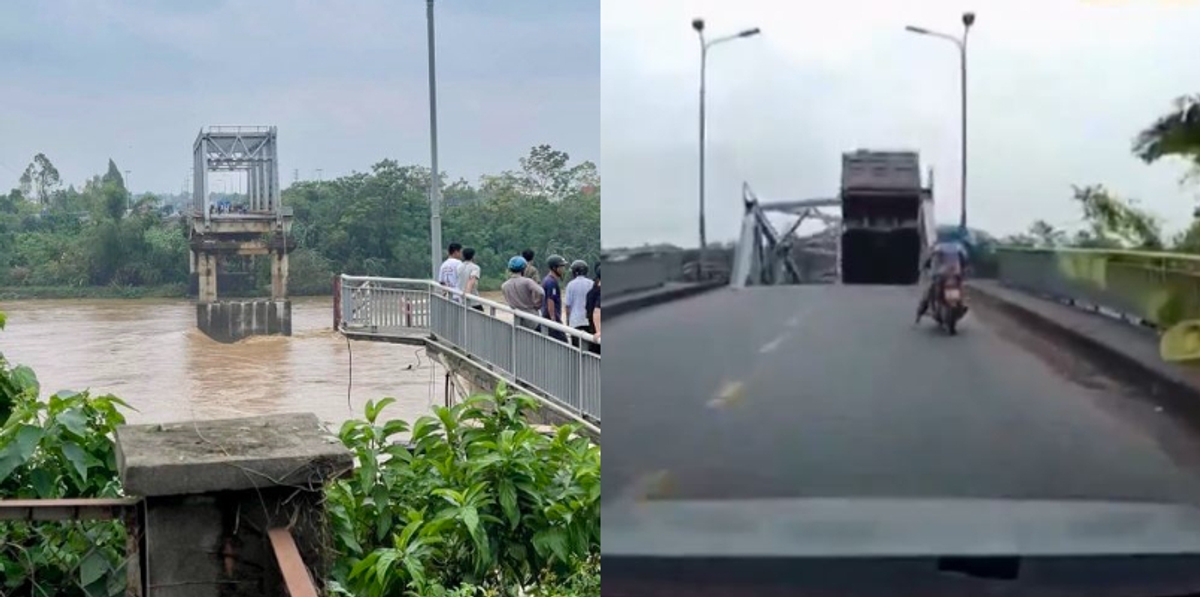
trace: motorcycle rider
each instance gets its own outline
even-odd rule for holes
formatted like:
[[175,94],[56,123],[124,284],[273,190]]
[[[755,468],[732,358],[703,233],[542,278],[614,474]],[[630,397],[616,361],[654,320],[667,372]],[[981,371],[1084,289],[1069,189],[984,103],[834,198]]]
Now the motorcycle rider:
[[938,241],[932,246],[922,265],[922,270],[931,270],[931,281],[927,290],[922,297],[915,320],[919,322],[933,302],[939,299],[938,293],[941,289],[943,281],[952,276],[962,276],[969,259],[969,255],[964,244],[957,240]]

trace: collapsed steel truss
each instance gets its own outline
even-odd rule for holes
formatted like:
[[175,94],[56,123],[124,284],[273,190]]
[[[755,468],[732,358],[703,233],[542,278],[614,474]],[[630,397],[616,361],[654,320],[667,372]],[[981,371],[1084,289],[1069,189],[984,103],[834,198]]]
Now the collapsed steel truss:
[[[735,250],[734,262],[730,284],[735,287],[753,285],[798,284],[808,282],[795,258],[797,252],[833,256],[836,264],[832,273],[834,281],[840,278],[840,253],[841,219],[839,215],[832,215],[819,210],[825,207],[840,207],[841,199],[827,198],[762,203],[747,183],[743,183],[743,200],[745,212],[738,244]],[[819,220],[827,226],[823,231],[802,239],[795,233],[806,220]],[[797,218],[784,232],[777,231],[767,216],[768,212],[787,214]]]

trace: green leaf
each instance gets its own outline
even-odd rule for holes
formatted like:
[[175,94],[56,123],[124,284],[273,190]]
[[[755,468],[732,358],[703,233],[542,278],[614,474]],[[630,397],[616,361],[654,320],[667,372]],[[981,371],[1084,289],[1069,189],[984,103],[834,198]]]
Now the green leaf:
[[86,587],[102,577],[108,571],[108,563],[102,555],[98,551],[93,551],[84,558],[80,564],[80,580],[82,585]]
[[469,532],[473,535],[478,531],[479,525],[479,515],[477,509],[472,506],[468,506],[461,509],[461,517]]
[[0,483],[9,477],[12,472],[24,464],[25,459],[21,458],[17,444],[13,443],[4,447],[0,452]]
[[516,489],[511,479],[504,478],[500,481],[498,491],[500,504],[504,513],[508,519],[510,529],[516,529],[520,519],[520,515]]
[[39,498],[46,499],[55,497],[56,476],[48,470],[41,468],[36,468],[30,472],[30,481]]
[[4,330],[6,323],[6,316],[4,312],[0,311],[0,330]]
[[77,444],[71,441],[65,441],[62,446],[62,451],[64,455],[72,464],[82,479],[86,482],[87,478],[89,455]]
[[72,408],[58,414],[54,419],[61,424],[69,431],[79,437],[86,437],[89,435],[86,415],[78,408]]
[[564,530],[556,527],[543,530],[536,533],[533,538],[533,545],[540,555],[544,556],[548,554],[553,554],[561,561],[565,562],[569,560],[567,553],[567,537]]
[[11,378],[16,383],[17,391],[28,391],[36,396],[40,391],[40,385],[33,370],[26,366],[22,365],[15,368],[11,371]]
[[409,427],[407,422],[399,419],[390,420],[385,423],[383,427],[383,437],[380,439],[385,439],[398,433],[402,433],[408,431]]
[[23,424],[16,433],[15,443],[22,462],[26,461],[31,458],[44,434],[43,430],[39,427]]
[[380,412],[388,405],[396,402],[396,399],[392,397],[385,397],[377,403],[370,401],[366,404],[366,418],[370,423],[374,424]]

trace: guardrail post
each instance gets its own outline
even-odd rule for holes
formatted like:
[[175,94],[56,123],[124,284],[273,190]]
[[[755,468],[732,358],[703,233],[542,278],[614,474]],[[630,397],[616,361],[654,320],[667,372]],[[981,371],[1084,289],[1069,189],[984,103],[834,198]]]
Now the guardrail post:
[[333,328],[335,331],[341,329],[341,275],[338,275],[333,278]]

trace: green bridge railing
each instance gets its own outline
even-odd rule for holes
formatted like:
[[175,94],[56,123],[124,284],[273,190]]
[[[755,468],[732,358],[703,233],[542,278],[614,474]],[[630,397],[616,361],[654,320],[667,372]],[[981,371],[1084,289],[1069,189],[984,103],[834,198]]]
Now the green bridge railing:
[[1008,285],[1039,294],[1087,306],[1101,307],[1127,317],[1136,318],[1164,333],[1160,347],[1163,358],[1169,360],[1200,360],[1200,255],[1122,250],[1088,249],[1045,249],[997,247],[995,251],[999,279]]

